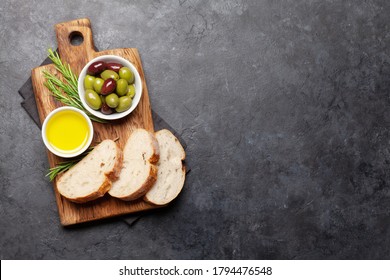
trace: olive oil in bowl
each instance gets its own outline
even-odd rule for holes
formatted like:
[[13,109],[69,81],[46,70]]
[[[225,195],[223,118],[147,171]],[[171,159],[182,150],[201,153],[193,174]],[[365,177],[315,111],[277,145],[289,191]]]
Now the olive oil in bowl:
[[89,146],[93,137],[93,130],[91,120],[81,111],[72,107],[61,107],[51,112],[45,120],[42,129],[42,134],[43,140],[47,148],[53,153],[59,156],[67,158],[77,156],[86,150]]

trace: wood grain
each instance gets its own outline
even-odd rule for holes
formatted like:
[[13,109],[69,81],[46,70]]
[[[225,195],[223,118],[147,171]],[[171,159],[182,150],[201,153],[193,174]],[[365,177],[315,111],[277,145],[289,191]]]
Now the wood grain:
[[[136,109],[129,115],[122,119],[103,124],[93,122],[94,130],[94,135],[93,144],[104,139],[114,139],[119,138],[117,142],[122,149],[128,137],[135,128],[142,127],[154,133],[153,119],[152,118],[148,92],[143,71],[140,57],[137,49],[131,48],[118,49],[95,52],[94,47],[91,26],[89,19],[79,19],[73,21],[57,24],[55,28],[60,56],[63,61],[69,63],[73,71],[78,75],[87,62],[98,56],[111,54],[120,56],[130,61],[137,69],[140,75],[142,81],[143,91],[141,99]],[[152,209],[157,207],[141,200],[134,202],[125,202],[111,197],[107,195],[100,199],[84,204],[76,204],[69,201],[64,198],[58,193],[55,179],[54,184],[54,188],[61,224],[65,226],[131,213]],[[43,70],[48,71],[59,76],[53,64],[43,66],[32,69],[32,82],[41,124],[51,111],[62,105],[53,98],[48,90],[44,85],[45,79],[43,76]],[[50,168],[55,166],[64,159],[62,159],[47,151]],[[83,43],[77,46],[72,45],[70,40],[74,34],[83,36]]]

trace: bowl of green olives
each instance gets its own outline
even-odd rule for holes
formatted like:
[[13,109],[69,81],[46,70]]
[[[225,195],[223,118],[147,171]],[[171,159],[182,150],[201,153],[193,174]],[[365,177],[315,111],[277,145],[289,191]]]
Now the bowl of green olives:
[[142,82],[139,74],[134,65],[127,60],[121,57],[113,55],[104,55],[95,58],[85,65],[79,76],[78,83],[78,92],[82,103],[86,110],[95,116],[107,120],[113,120],[123,118],[132,112],[136,107],[141,99],[142,91]]

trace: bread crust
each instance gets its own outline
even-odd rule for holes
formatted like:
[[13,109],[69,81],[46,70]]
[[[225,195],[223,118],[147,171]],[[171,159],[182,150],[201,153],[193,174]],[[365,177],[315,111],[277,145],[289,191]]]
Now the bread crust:
[[[67,196],[59,191],[57,186],[57,191],[65,198],[70,201],[77,203],[85,203],[94,200],[103,196],[110,190],[113,181],[117,180],[119,172],[120,172],[123,161],[122,151],[120,149],[118,145],[114,142],[116,150],[116,159],[115,163],[113,167],[110,171],[105,173],[105,178],[103,182],[96,191],[87,195],[82,197],[72,198]],[[92,152],[86,156],[79,162],[86,161],[92,156]],[[61,183],[61,178],[67,173],[65,173],[57,180],[56,186]],[[100,143],[102,143],[108,140],[104,140]],[[72,170],[66,171],[68,172]]]
[[158,142],[154,134],[150,132],[148,132],[149,135],[151,139],[152,149],[153,147],[153,153],[151,157],[147,160],[151,163],[154,164],[158,163],[160,157],[160,153],[159,146]]
[[[112,170],[109,172],[105,174],[110,181],[112,182],[116,181],[119,177],[120,172],[123,164],[123,153],[117,144],[118,143],[115,143],[117,152],[117,157],[116,155],[117,160]],[[107,191],[112,187],[110,185],[110,187]]]
[[153,186],[157,179],[158,168],[154,164],[150,164],[150,167],[149,174],[146,180],[143,184],[139,189],[128,196],[120,197],[115,196],[121,200],[130,201],[135,200],[145,195],[150,189]]
[[111,181],[110,181],[107,176],[105,180],[103,183],[100,187],[99,190],[84,197],[80,197],[76,199],[67,197],[63,195],[62,196],[71,201],[75,203],[79,203],[80,204],[88,202],[99,198],[105,195],[112,185]]

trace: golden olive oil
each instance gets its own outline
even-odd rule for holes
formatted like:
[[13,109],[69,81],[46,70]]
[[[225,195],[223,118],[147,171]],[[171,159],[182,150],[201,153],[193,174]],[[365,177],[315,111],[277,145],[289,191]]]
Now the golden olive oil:
[[68,110],[64,110],[59,112],[49,119],[46,129],[46,133],[47,139],[51,146],[58,151],[62,153],[74,153],[78,151],[84,147],[87,143],[89,136],[89,128],[87,120],[78,112]]

